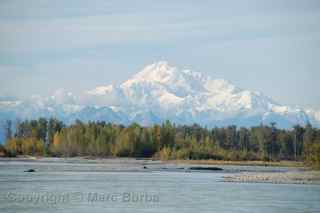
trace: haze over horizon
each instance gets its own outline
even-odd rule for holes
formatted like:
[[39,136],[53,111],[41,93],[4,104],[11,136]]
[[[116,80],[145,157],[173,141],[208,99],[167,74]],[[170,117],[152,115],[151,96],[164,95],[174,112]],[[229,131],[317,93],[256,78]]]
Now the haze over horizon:
[[0,76],[0,97],[7,96],[27,97],[33,94],[48,95],[61,88],[76,93],[102,85],[117,84],[127,80],[146,65],[162,60],[167,60],[171,64],[180,68],[193,70],[217,78],[223,78],[244,89],[261,92],[282,104],[316,108],[320,108],[319,84],[320,80],[320,62],[317,57],[320,53],[320,1],[241,1],[228,1],[223,3],[216,1],[204,1],[200,4],[195,1],[163,1],[159,2],[139,1],[108,1],[96,0],[89,3],[85,1],[12,1],[0,2]]

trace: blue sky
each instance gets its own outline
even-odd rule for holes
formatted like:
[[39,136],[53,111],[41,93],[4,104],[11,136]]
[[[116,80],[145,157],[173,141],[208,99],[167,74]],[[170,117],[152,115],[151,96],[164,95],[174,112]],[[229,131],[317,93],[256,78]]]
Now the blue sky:
[[0,5],[0,96],[8,96],[27,97],[33,94],[47,95],[60,88],[76,93],[96,86],[122,82],[138,71],[145,65],[161,60],[167,60],[170,64],[204,73],[216,78],[225,78],[241,88],[259,91],[284,104],[320,108],[320,1],[283,0],[253,1],[173,0],[152,1],[148,0],[90,0],[54,0],[1,0]]

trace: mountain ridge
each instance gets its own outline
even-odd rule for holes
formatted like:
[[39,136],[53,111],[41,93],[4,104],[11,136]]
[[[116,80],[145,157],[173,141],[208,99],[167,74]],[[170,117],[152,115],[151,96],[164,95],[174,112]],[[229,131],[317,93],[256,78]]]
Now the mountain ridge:
[[135,122],[145,125],[150,125],[168,120],[180,124],[190,124],[197,123],[201,125],[210,127],[232,125],[245,126],[250,127],[261,123],[268,124],[275,121],[280,128],[289,128],[296,124],[304,125],[309,122],[315,126],[320,126],[320,112],[313,110],[304,110],[299,108],[282,105],[259,92],[244,90],[223,79],[214,79],[199,72],[194,72],[190,70],[181,70],[165,61],[161,61],[146,66],[131,78],[118,85],[104,85],[85,91],[78,96],[63,90],[56,91],[52,96],[46,97],[34,96],[26,100],[0,99],[0,122],[9,119],[31,119],[41,117],[56,117],[68,123],[73,122],[76,118],[85,121],[104,120],[108,122],[122,123],[126,125]]

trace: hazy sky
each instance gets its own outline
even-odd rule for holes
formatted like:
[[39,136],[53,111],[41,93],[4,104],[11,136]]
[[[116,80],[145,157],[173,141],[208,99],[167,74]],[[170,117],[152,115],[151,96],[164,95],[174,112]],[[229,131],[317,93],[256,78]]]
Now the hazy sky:
[[259,91],[284,104],[316,107],[320,109],[320,1],[296,0],[234,1],[192,0],[163,0],[159,1],[147,0],[89,0],[0,0],[0,96],[11,96],[26,97],[32,94],[47,95],[60,88],[75,92],[125,80],[148,64],[161,60],[167,60],[170,64],[204,73],[216,78],[225,78],[241,88]]

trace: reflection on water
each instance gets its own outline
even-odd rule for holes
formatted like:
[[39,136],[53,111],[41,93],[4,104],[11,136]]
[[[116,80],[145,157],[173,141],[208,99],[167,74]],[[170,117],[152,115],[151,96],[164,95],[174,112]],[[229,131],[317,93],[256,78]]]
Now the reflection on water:
[[[275,168],[253,167],[224,167],[224,172],[190,172],[181,166],[172,165],[149,161],[121,160],[117,159],[102,161],[48,159],[34,162],[18,161],[0,161],[0,213],[16,212],[138,212],[236,212],[320,212],[320,185],[314,185],[235,183],[226,183],[221,181],[226,172],[230,173],[245,170],[268,170],[272,172]],[[31,168],[36,169],[35,173],[27,173],[23,171]],[[279,171],[284,171],[288,168],[280,168]]]

